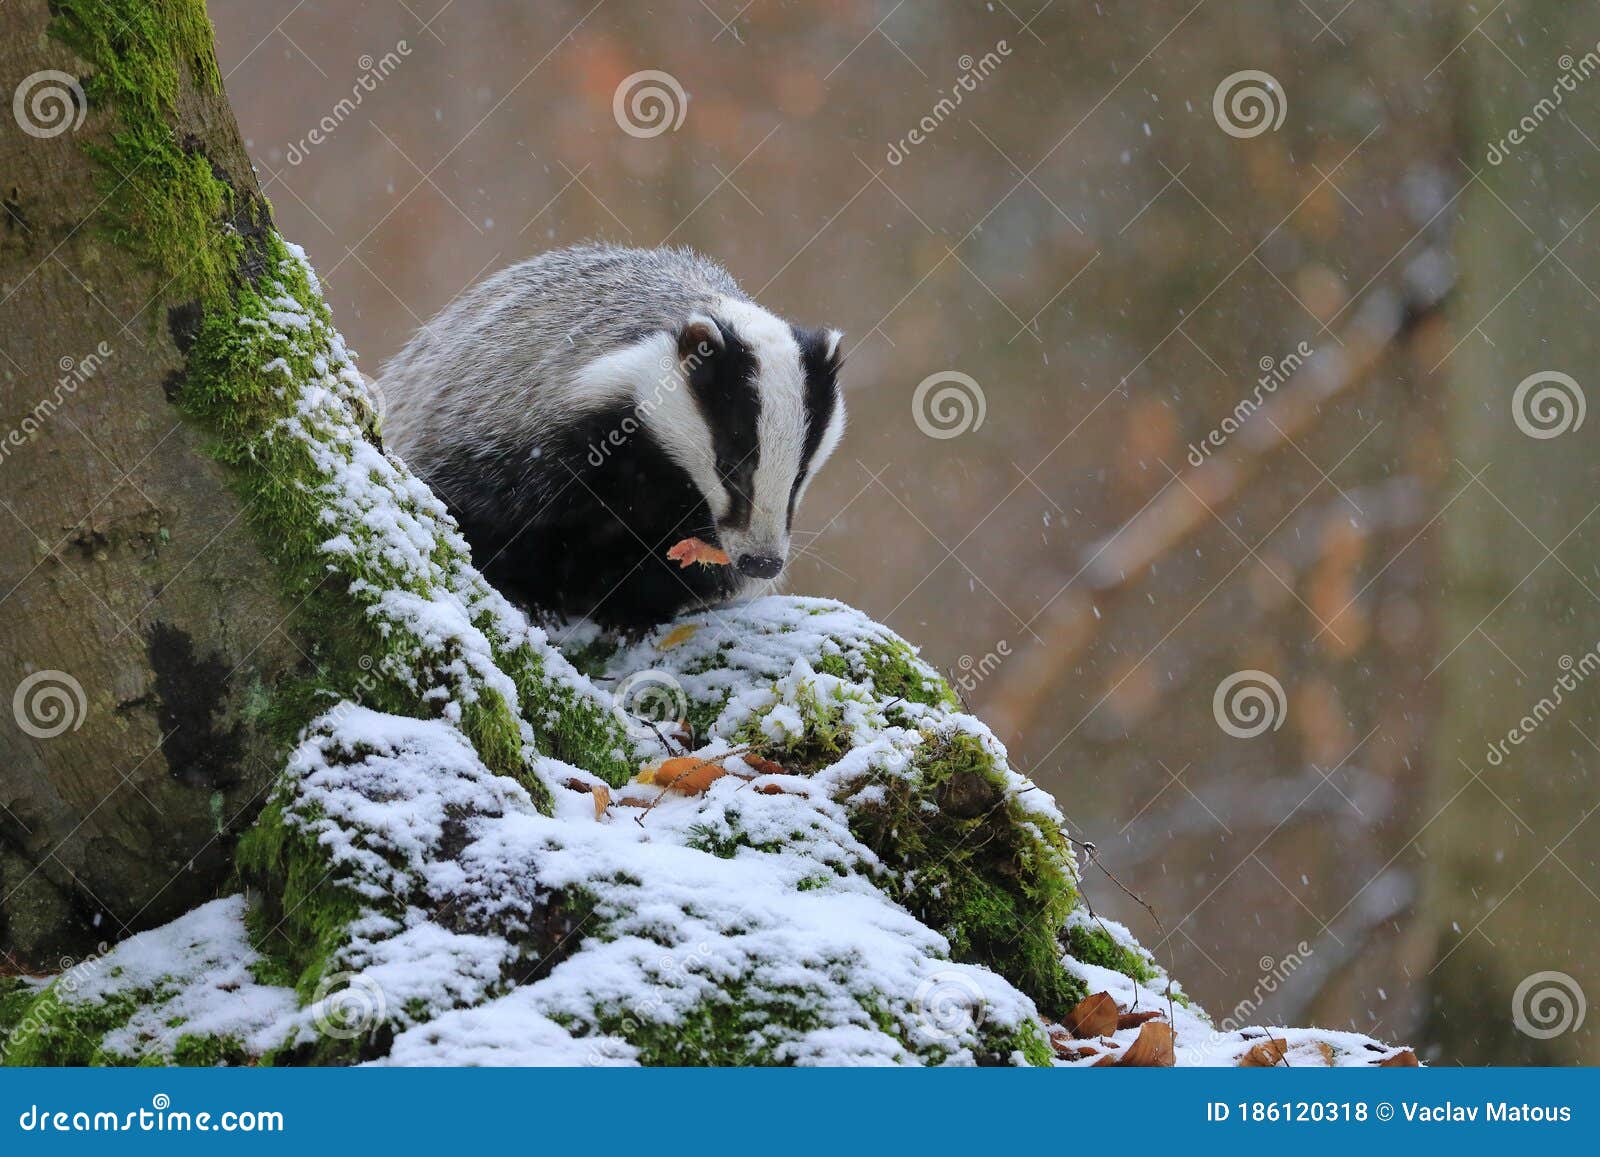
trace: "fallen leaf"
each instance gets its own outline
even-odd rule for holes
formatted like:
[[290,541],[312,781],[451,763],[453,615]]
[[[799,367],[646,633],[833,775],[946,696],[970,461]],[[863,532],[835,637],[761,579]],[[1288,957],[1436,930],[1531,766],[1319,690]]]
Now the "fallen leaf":
[[774,795],[783,794],[787,795],[798,794],[787,791],[779,785],[774,783],[768,783],[760,786],[755,789],[759,794],[768,795]]
[[1140,1012],[1127,1012],[1119,1014],[1116,1027],[1121,1030],[1138,1027],[1146,1022],[1163,1015],[1158,1009]]
[[686,623],[675,628],[665,636],[659,644],[657,649],[661,651],[668,651],[689,641],[700,629],[700,624]]
[[637,777],[639,782],[652,784],[665,790],[687,795],[702,795],[714,782],[729,773],[716,761],[690,756],[668,758],[643,772]]
[[1090,1067],[1104,1067],[1116,1065],[1120,1063],[1112,1054],[1105,1054]]
[[1270,1038],[1254,1045],[1239,1060],[1238,1067],[1276,1067],[1281,1063],[1288,1048],[1286,1038]]
[[695,563],[706,565],[729,565],[731,561],[728,555],[719,548],[712,546],[697,538],[692,537],[681,540],[669,549],[666,556],[669,560],[678,562],[681,570]]
[[1115,1001],[1106,991],[1086,996],[1068,1013],[1063,1022],[1068,1031],[1076,1038],[1086,1039],[1108,1035],[1117,1030],[1119,1014]]
[[1316,1041],[1315,1046],[1323,1058],[1326,1065],[1332,1068],[1335,1064],[1335,1052],[1331,1045],[1324,1041]]
[[1172,1067],[1175,1063],[1174,1038],[1171,1026],[1162,1022],[1152,1020],[1141,1026],[1138,1036],[1116,1063],[1124,1067]]
[[786,774],[785,769],[777,762],[759,755],[746,753],[740,757],[747,767],[759,774],[770,775]]
[[1379,1067],[1421,1067],[1418,1059],[1412,1049],[1402,1049],[1385,1057],[1377,1063]]
[[595,812],[595,817],[597,821],[603,818],[611,802],[611,796],[608,786],[601,784],[591,785],[590,790],[593,796]]

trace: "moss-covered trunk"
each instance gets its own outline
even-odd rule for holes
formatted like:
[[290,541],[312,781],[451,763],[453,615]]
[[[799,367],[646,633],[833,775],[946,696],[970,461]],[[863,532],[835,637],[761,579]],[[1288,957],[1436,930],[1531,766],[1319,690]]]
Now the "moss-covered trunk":
[[[1591,1001],[1600,990],[1594,950],[1600,907],[1594,894],[1600,835],[1600,572],[1600,427],[1595,410],[1600,382],[1599,289],[1596,125],[1600,123],[1600,57],[1592,5],[1547,5],[1513,0],[1494,20],[1521,33],[1514,49],[1524,75],[1485,37],[1468,37],[1460,66],[1468,77],[1468,161],[1482,179],[1466,193],[1459,237],[1463,295],[1456,312],[1460,344],[1442,371],[1450,376],[1450,434],[1464,492],[1443,517],[1448,566],[1443,654],[1433,679],[1443,682],[1446,707],[1436,751],[1433,820],[1421,839],[1432,874],[1425,908],[1437,924],[1430,1038],[1458,1062],[1600,1062],[1600,1032],[1593,1016],[1577,1028],[1582,989]],[[1483,12],[1463,11],[1462,35],[1483,18]]]
[[[266,212],[217,74],[204,10],[197,4],[89,6],[20,0],[0,7],[0,83],[9,109],[0,130],[0,519],[0,696],[11,709],[0,711],[0,949],[23,964],[43,962],[172,918],[213,893],[227,871],[229,843],[281,766],[282,748],[252,711],[305,658],[284,627],[294,606],[244,526],[247,500],[205,451],[207,433],[181,415],[176,391],[203,290],[228,276],[220,240],[231,216],[247,232]],[[128,49],[122,76],[85,61],[114,42]]]
[[[337,705],[450,721],[490,771],[520,780],[536,805],[548,807],[547,787],[531,770],[535,752],[577,758],[598,775],[621,776],[628,753],[617,722],[591,688],[470,567],[466,545],[429,491],[380,449],[373,408],[304,257],[275,233],[222,91],[202,0],[37,0],[0,9],[5,80],[19,87],[22,131],[2,137],[7,190],[5,417],[17,432],[0,471],[6,515],[29,529],[6,537],[5,693],[19,689],[0,764],[0,944],[19,966],[162,923],[227,883],[234,834],[253,820],[306,723]],[[95,351],[108,344],[80,385],[53,393],[64,351]],[[65,100],[61,130],[46,120],[50,95],[35,85],[57,85]]]

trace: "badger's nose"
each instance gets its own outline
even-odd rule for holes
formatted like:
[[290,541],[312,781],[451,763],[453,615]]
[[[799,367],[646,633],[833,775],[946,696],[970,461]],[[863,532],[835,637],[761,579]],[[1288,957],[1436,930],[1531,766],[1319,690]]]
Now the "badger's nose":
[[737,560],[736,565],[739,572],[748,577],[762,579],[774,578],[783,570],[784,560],[775,556],[752,554],[743,554]]

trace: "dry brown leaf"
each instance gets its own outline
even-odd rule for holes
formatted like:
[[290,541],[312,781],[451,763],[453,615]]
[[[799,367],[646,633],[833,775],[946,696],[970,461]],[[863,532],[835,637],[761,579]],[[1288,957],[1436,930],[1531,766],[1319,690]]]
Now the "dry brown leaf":
[[717,780],[728,774],[718,762],[691,756],[681,756],[667,759],[641,773],[638,778],[640,782],[649,783],[668,791],[686,795],[701,795]]
[[1063,1022],[1070,1033],[1078,1039],[1087,1039],[1109,1035],[1117,1030],[1119,1014],[1115,1001],[1106,991],[1086,996],[1068,1013]]
[[611,803],[611,796],[609,788],[602,784],[591,785],[590,790],[593,796],[596,820],[602,819]]
[[1402,1049],[1385,1057],[1378,1062],[1379,1067],[1421,1067],[1418,1059],[1412,1049]]
[[731,560],[725,552],[697,538],[692,537],[681,540],[669,549],[666,556],[669,560],[678,562],[681,570],[697,562],[703,565],[729,565]]
[[1288,1049],[1287,1041],[1283,1038],[1271,1038],[1252,1046],[1239,1060],[1238,1067],[1275,1067],[1279,1065]]
[[753,753],[747,753],[740,756],[745,765],[759,774],[770,775],[787,774],[784,768],[775,761]]
[[1140,1029],[1138,1036],[1116,1063],[1125,1067],[1171,1067],[1175,1065],[1174,1039],[1172,1027],[1164,1022],[1154,1020],[1145,1023]]
[[1126,1012],[1119,1014],[1116,1029],[1123,1030],[1138,1027],[1146,1022],[1162,1015],[1161,1011],[1156,1010],[1137,1012]]
[[1327,1066],[1332,1067],[1335,1065],[1335,1052],[1331,1045],[1324,1041],[1318,1041],[1314,1043]]
[[700,629],[700,624],[686,623],[675,628],[665,636],[659,644],[657,649],[661,651],[668,651],[687,642],[695,636]]
[[1091,1067],[1104,1067],[1116,1065],[1120,1063],[1112,1054],[1104,1054]]

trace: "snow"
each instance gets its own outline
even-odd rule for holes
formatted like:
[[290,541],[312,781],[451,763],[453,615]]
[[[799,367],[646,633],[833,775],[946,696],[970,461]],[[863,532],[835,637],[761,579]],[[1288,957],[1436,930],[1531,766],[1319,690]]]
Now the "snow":
[[[973,736],[995,760],[1019,822],[1058,826],[1062,815],[1047,794],[1009,768],[1004,748],[981,722],[952,705],[913,702],[873,686],[866,657],[909,653],[889,630],[832,600],[772,597],[696,613],[612,654],[602,681],[615,685],[640,671],[662,675],[715,718],[699,749],[738,770],[737,734],[751,722],[775,742],[801,737],[820,703],[847,743],[840,758],[804,774],[727,775],[693,798],[629,784],[598,819],[591,789],[601,778],[541,752],[502,658],[525,648],[562,688],[606,711],[613,698],[580,673],[469,565],[466,545],[436,496],[359,432],[371,400],[338,333],[279,285],[263,318],[240,318],[262,349],[262,371],[287,378],[291,411],[267,437],[295,439],[311,457],[322,554],[397,652],[373,657],[383,676],[404,681],[425,719],[385,713],[346,699],[306,727],[274,797],[287,827],[319,848],[328,868],[318,894],[341,890],[360,908],[311,1001],[256,979],[262,963],[245,928],[246,900],[226,897],[114,947],[85,981],[59,990],[66,1004],[134,996],[138,1009],[102,1043],[110,1054],[168,1059],[179,1033],[236,1038],[252,1053],[390,1026],[396,1034],[380,1065],[638,1064],[647,1040],[684,1048],[714,1019],[722,1046],[738,1038],[752,1058],[811,1065],[971,1064],[1039,1019],[1032,1001],[992,970],[951,960],[948,942],[889,896],[878,857],[851,833],[850,810],[885,801],[887,784],[914,775],[918,748],[943,734]],[[1164,975],[1146,983],[1067,958],[1064,965],[1123,1006],[1170,1014],[1181,1064],[1235,1064],[1255,1038],[1214,1031],[1202,1014],[1168,1003]],[[510,707],[521,731],[524,783],[488,768],[462,727],[463,708],[492,693]],[[1377,1054],[1367,1037],[1307,1030],[1271,1030],[1290,1041],[1291,1058],[1329,1041],[1353,1064]],[[665,754],[647,731],[626,756],[638,762]],[[541,814],[528,783],[551,793],[554,814]],[[567,636],[579,645],[599,640],[594,628],[579,624]],[[303,253],[290,247],[297,270],[318,291]],[[1124,1029],[1108,1047],[1120,1051],[1138,1032]],[[849,679],[818,669],[843,660]],[[1127,929],[1095,921],[1125,944]]]

